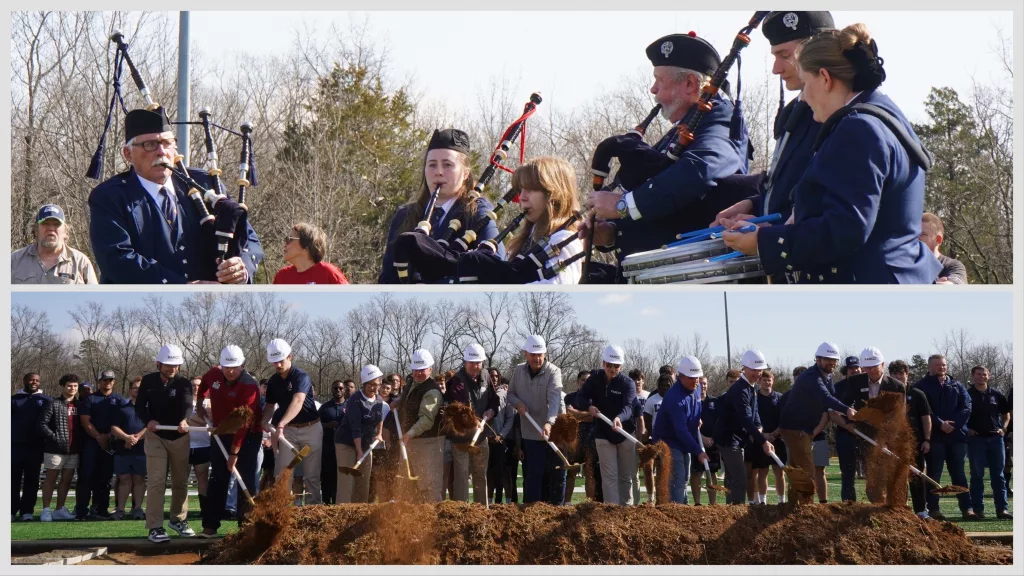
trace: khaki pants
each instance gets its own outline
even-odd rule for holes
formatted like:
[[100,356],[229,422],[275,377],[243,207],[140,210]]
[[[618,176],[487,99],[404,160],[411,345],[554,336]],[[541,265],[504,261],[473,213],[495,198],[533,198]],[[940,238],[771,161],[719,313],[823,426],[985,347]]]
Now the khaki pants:
[[[310,447],[311,451],[302,462],[305,497],[305,504],[322,504],[322,497],[320,483],[321,453],[323,441],[323,426],[319,423],[299,428],[287,425],[284,429],[284,438],[299,450],[306,446]],[[291,461],[294,455],[283,443],[279,443],[278,453],[275,459],[275,477],[279,476]]]
[[169,467],[171,479],[171,493],[170,518],[180,522],[186,520],[188,510],[187,487],[189,468],[189,435],[185,434],[176,440],[170,441],[153,434],[147,433],[145,445],[147,479],[146,484],[146,518],[147,530],[163,526],[166,479]]
[[[337,477],[337,490],[335,502],[339,504],[346,503],[368,503],[370,482],[373,465],[373,457],[372,452],[362,463],[359,468],[360,476],[353,476],[336,471]],[[352,468],[357,461],[357,454],[355,448],[346,444],[334,443],[337,465]]]
[[[432,437],[428,438],[414,438],[406,445],[412,474],[419,477],[418,484],[420,491],[425,494],[426,502],[441,502],[441,492],[443,473],[444,445],[445,437]],[[399,475],[405,476],[404,464],[399,463]]]
[[[812,446],[812,437],[805,432],[796,430],[780,429],[780,434],[788,450],[790,467],[803,469],[813,479],[815,468]],[[788,482],[789,499],[799,504],[810,504],[813,500],[814,493],[797,493],[793,482]]]
[[468,501],[469,477],[472,473],[472,482],[474,494],[474,502],[487,505],[487,468],[489,457],[489,451],[487,439],[481,436],[478,440],[476,447],[480,448],[480,452],[474,455],[469,452],[458,449],[454,442],[452,451],[454,480],[453,493],[453,500],[462,501]]
[[637,452],[634,444],[627,440],[614,445],[607,440],[599,438],[596,441],[596,447],[599,459],[603,493],[605,503],[625,505],[633,505],[630,477],[636,475],[637,465]]

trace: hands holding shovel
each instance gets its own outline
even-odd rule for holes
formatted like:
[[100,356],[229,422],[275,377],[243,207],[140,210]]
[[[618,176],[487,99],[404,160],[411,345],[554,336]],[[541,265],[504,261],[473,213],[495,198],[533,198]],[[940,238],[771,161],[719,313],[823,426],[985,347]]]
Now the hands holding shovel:
[[548,439],[550,434],[551,425],[547,421],[542,429],[537,423],[527,410],[525,404],[521,403],[517,405],[517,411],[529,421],[532,425],[541,435],[547,443],[563,462],[563,466],[556,467],[556,469],[577,470],[580,468],[580,464],[571,464],[568,460],[555,444]]
[[622,429],[621,423],[617,417],[613,422],[605,416],[594,406],[590,406],[590,414],[608,424],[614,430],[629,440],[638,447],[639,463],[643,464],[653,459],[658,456],[662,449],[656,445],[645,445],[632,435]]

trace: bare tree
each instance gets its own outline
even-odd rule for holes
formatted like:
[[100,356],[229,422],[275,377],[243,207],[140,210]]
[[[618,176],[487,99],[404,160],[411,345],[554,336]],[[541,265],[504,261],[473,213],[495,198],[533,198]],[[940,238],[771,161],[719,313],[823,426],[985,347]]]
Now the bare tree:
[[111,350],[110,354],[112,362],[115,366],[126,395],[128,391],[127,387],[129,379],[152,366],[152,361],[146,357],[145,351],[152,346],[145,329],[146,317],[142,309],[126,306],[118,306],[110,315]]

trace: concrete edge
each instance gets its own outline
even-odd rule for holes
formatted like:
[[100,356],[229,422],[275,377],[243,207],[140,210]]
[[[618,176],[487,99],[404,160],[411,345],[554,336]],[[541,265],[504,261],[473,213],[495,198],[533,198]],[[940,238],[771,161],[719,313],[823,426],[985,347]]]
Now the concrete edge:
[[966,535],[971,541],[977,544],[992,544],[994,543],[1006,545],[1013,545],[1013,532],[967,532]]
[[11,554],[36,554],[59,549],[83,549],[106,548],[107,553],[130,552],[146,555],[168,552],[180,553],[191,552],[201,553],[220,539],[182,538],[173,538],[165,543],[154,543],[145,538],[126,538],[124,539],[83,539],[11,541]]

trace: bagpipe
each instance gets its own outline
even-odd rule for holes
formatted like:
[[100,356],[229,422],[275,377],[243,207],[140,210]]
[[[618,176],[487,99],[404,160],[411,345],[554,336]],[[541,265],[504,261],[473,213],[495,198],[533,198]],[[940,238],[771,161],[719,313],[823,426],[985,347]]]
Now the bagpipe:
[[[216,272],[219,262],[241,255],[247,239],[247,210],[245,199],[247,188],[258,185],[251,135],[254,127],[248,122],[243,123],[238,132],[214,123],[209,108],[199,110],[200,121],[177,121],[169,124],[202,125],[204,132],[204,141],[211,187],[207,188],[196,181],[185,164],[183,155],[176,155],[173,162],[164,162],[163,166],[188,188],[187,195],[196,212],[200,231],[199,247],[201,251],[202,272],[199,280],[216,280]],[[123,113],[128,113],[121,88],[121,75],[125,64],[149,111],[159,111],[162,107],[152,99],[150,92],[130,55],[122,33],[115,30],[109,38],[115,45],[112,85],[113,91],[103,132],[86,174],[86,178],[101,179],[107,136],[112,121],[115,104],[120,103]],[[221,181],[222,170],[218,166],[218,154],[211,128],[216,128],[241,138],[241,147],[237,181],[238,189],[237,200],[230,199]]]
[[[497,254],[502,240],[522,223],[525,215],[520,214],[494,239],[477,242],[479,234],[492,222],[497,222],[500,214],[507,205],[518,201],[518,192],[512,188],[500,198],[492,210],[486,211],[486,218],[474,228],[467,227],[462,236],[455,238],[464,225],[457,219],[451,220],[448,228],[439,240],[431,236],[430,218],[439,188],[431,196],[424,218],[413,231],[399,234],[395,241],[393,263],[401,283],[408,283],[414,279],[409,269],[415,269],[418,280],[428,283],[441,282],[454,276],[460,256],[468,252],[478,243],[478,249]],[[509,172],[514,172],[503,164],[514,141],[520,139],[520,164],[525,160],[526,122],[535,112],[542,99],[540,93],[536,92],[531,94],[521,116],[511,123],[502,134],[498,146],[493,150],[488,164],[468,196],[473,200],[481,197],[484,189],[499,169]],[[467,214],[463,217],[469,222],[474,215]]]

